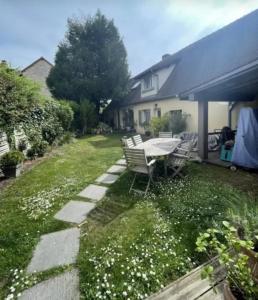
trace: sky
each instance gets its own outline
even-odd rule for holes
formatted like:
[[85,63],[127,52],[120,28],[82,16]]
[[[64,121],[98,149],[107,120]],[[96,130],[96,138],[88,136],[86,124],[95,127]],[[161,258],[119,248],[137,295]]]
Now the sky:
[[6,60],[14,67],[23,68],[42,56],[54,63],[55,55],[58,45],[64,38],[67,27],[67,17],[85,17],[95,14],[98,9],[110,19],[113,19],[123,39],[127,51],[129,68],[132,76],[144,70],[160,60],[163,54],[167,53],[171,54],[258,8],[258,0],[0,0],[0,60]]

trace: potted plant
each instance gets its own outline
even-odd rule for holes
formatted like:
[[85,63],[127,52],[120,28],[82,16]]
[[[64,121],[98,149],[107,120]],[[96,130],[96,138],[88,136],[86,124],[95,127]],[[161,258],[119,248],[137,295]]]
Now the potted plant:
[[12,177],[16,177],[20,175],[22,167],[22,164],[24,160],[24,155],[22,152],[16,151],[11,151],[7,153],[6,153],[1,157],[0,162],[0,168],[2,169],[3,173],[7,178]]
[[[253,250],[253,242],[250,240],[242,240],[237,235],[237,229],[229,224],[228,222],[224,221],[221,229],[213,228],[209,229],[204,233],[200,234],[196,243],[198,252],[205,252],[208,256],[210,258],[218,254],[218,260],[221,266],[225,268],[226,280],[224,286],[224,298],[227,300],[258,299],[258,286],[255,281],[249,263],[249,256],[244,253],[242,249]],[[209,265],[203,269],[203,276],[214,280],[214,270],[213,266]]]
[[243,247],[241,251],[249,257],[248,262],[252,272],[255,282],[258,283],[258,263],[257,259],[258,251],[258,220],[257,216],[258,214],[258,210],[255,206],[253,207],[247,207],[247,204],[241,212],[241,215],[235,214],[231,209],[230,214],[230,218],[233,224],[237,230],[237,235],[240,239],[245,240],[250,240],[254,243],[253,249],[247,249]]

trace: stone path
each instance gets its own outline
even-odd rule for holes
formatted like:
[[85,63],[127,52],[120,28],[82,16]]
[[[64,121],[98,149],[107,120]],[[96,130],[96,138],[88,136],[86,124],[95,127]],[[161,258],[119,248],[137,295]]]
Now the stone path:
[[94,209],[95,205],[94,203],[85,202],[81,201],[69,201],[54,217],[54,218],[62,221],[74,223],[79,224],[85,220],[89,212],[93,209]]
[[24,300],[80,300],[79,287],[79,280],[78,271],[75,269],[72,270],[44,281],[23,292],[19,299]]
[[125,166],[114,165],[110,167],[107,171],[107,173],[109,173],[120,174],[124,172],[126,168]]
[[[27,268],[28,273],[43,271],[56,267],[75,263],[79,249],[80,231],[77,227],[68,229],[44,235],[42,235],[40,240],[34,251],[32,259]],[[77,268],[39,283],[23,292],[20,299],[25,300],[80,300],[79,285],[79,276]],[[92,202],[100,201],[105,195],[108,189],[106,186],[101,186],[101,184],[108,185],[113,184],[119,178],[119,174],[123,173],[126,168],[126,163],[125,159],[120,159],[102,175],[96,179],[96,184],[90,184],[82,191],[77,195]],[[88,201],[76,201],[72,200],[65,205],[61,210],[57,212],[54,218],[60,220],[71,223],[79,224],[86,220],[89,213],[95,208],[96,204]]]
[[79,242],[80,230],[77,228],[72,228],[48,234],[42,236],[33,254],[33,257],[27,269],[27,273],[37,272],[47,270],[56,267],[75,263],[76,259],[79,249]]
[[84,189],[84,190],[79,193],[79,196],[83,197],[88,198],[94,201],[98,201],[102,199],[105,196],[106,192],[109,189],[106,187],[101,186],[97,185],[91,184]]
[[108,174],[109,173],[105,173],[103,174],[99,177],[96,180],[97,183],[110,185],[111,184],[115,183],[115,182],[119,177],[118,175]]

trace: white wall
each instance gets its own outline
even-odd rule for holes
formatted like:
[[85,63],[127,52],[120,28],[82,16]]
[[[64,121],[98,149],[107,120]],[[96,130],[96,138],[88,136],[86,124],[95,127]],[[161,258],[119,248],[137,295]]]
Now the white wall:
[[174,70],[175,65],[170,65],[169,67],[161,69],[156,72],[152,74],[152,89],[146,90],[143,89],[144,83],[144,79],[141,80],[141,98],[145,98],[146,97],[155,95],[164,84],[173,70]]
[[[139,125],[139,121],[138,118],[139,114],[139,110],[150,109],[151,113],[151,119],[154,115],[155,104],[157,104],[157,108],[161,108],[161,116],[168,112],[172,110],[180,110],[188,115],[187,122],[187,131],[196,132],[198,131],[198,102],[194,101],[182,101],[177,98],[172,98],[170,99],[162,100],[143,103],[131,106],[134,112],[134,121],[136,124],[135,128],[137,132],[143,134],[145,131],[143,127]],[[209,130],[210,132],[216,129],[220,129],[228,124],[228,106],[224,104],[224,105],[218,102],[209,102]],[[119,114],[122,115],[122,113]]]

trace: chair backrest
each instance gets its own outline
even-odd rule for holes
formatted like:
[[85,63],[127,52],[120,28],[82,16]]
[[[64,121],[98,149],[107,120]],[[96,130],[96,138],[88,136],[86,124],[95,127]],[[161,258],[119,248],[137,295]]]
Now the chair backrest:
[[173,136],[172,132],[159,132],[159,138],[172,138]]
[[144,141],[142,141],[141,135],[135,135],[137,136],[133,136],[133,140],[135,144],[136,145],[140,144]]
[[133,148],[134,147],[134,143],[132,139],[133,138],[129,138],[125,140],[125,146],[128,148]]
[[184,155],[188,157],[189,158],[190,158],[191,152],[194,146],[194,140],[190,141],[184,141],[180,143],[178,147],[181,149],[177,152]]
[[145,151],[144,149],[126,148],[125,146],[124,151],[124,152],[127,164],[128,167],[143,166],[147,166],[147,160],[145,155]]

